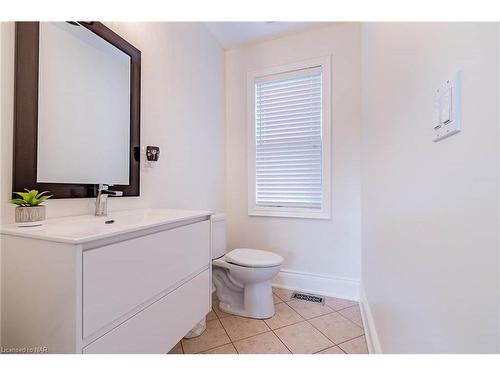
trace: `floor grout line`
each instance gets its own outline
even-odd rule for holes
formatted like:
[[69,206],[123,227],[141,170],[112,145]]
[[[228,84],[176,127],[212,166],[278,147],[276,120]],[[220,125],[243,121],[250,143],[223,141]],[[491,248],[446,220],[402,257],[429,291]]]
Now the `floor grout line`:
[[363,336],[366,336],[363,334],[358,336],[357,336],[341,342],[336,345],[338,346],[342,344],[344,344],[355,339],[357,339]]
[[305,321],[307,321],[307,320],[303,318],[303,317],[299,315],[303,320],[297,322],[284,325],[274,329],[271,328],[271,330],[275,331],[276,330],[280,330],[278,329],[289,327],[293,325],[301,323]]
[[271,331],[285,347],[290,353],[291,354],[295,354],[292,351],[286,344],[277,334],[274,330]]
[[264,322],[268,327],[271,331],[285,347],[290,353],[290,354],[294,354],[293,353],[290,348],[286,345],[276,333],[275,330],[274,330],[269,326],[265,320],[264,321]]
[[335,345],[330,346],[326,348],[322,349],[312,353],[313,354],[317,354],[325,350],[333,348],[337,346],[339,346],[335,344]]
[[[251,338],[252,338],[259,335],[267,333],[272,331],[271,329],[268,331],[266,331],[255,334],[253,334],[250,336],[233,341],[231,341],[232,343],[237,342]],[[230,340],[232,340],[231,337]]]
[[337,311],[341,316],[353,323],[364,330],[362,331],[365,331],[365,328],[363,324],[361,324],[361,325],[356,322],[348,317],[342,314],[341,311],[346,310],[344,309],[348,309],[346,308],[338,311]]
[[[355,304],[345,307],[341,308],[337,310],[334,310],[338,312],[339,312],[346,309],[350,308],[357,305],[359,306],[359,303],[355,303]],[[329,306],[330,307],[333,309],[333,307]]]
[[[230,336],[221,321],[221,324],[229,339],[233,345],[238,354],[240,354],[235,344],[235,342],[236,342],[248,339],[265,333],[271,332],[275,333],[273,331],[267,324],[264,319],[254,319],[263,321],[265,325],[269,328],[269,331],[262,332],[243,338],[236,340],[233,341],[233,340]],[[238,316],[236,315],[228,315],[231,316]]]
[[326,348],[312,354],[317,354],[325,350],[326,350],[336,347],[344,354],[350,354],[348,353],[342,349],[339,345],[336,345]]
[[339,310],[334,310],[331,306],[327,305],[332,311],[327,313],[315,316],[311,318],[307,318],[300,314],[300,312],[295,309],[286,302],[287,306],[288,306],[298,314],[305,320],[307,321],[320,317],[334,313],[334,312],[339,314],[344,318],[348,320],[365,331],[365,327],[364,326],[357,323],[351,319],[341,313],[341,311],[354,306],[357,304],[353,305],[352,305]]
[[343,353],[348,354],[350,353],[348,353],[344,350],[338,345],[337,346]]
[[295,309],[286,302],[285,302],[287,305],[288,306],[300,316],[305,320],[307,321],[311,319],[317,318],[318,317],[327,315],[332,313],[337,311],[335,311],[333,310],[324,314],[319,315],[309,318],[307,318],[300,314],[300,312]]
[[234,346],[231,342],[229,343],[227,343],[215,346],[215,347],[205,350],[201,351],[202,352],[192,353],[193,354],[202,354],[208,351],[222,347],[226,345],[230,344]]
[[[274,296],[280,301],[279,303],[285,302],[280,298],[280,297],[273,292],[272,291],[273,296]],[[273,300],[273,304],[275,304],[274,301],[274,297]]]
[[[246,339],[257,336],[257,335],[265,333],[270,331],[262,332],[237,340],[234,341],[228,333],[221,320],[221,319],[226,318],[232,316],[236,316],[237,318],[237,315],[230,314],[222,318],[218,318],[219,321],[224,330],[230,341],[233,345],[238,354],[240,354],[238,351],[238,350],[234,344],[237,341],[245,340]],[[272,330],[263,319],[255,319],[255,320],[262,320],[271,332]]]
[[236,354],[240,354],[235,344],[233,343],[235,342],[231,342],[232,345],[236,352]]
[[283,326],[276,328],[271,328],[271,327],[264,319],[264,321],[267,325],[271,331],[275,331],[279,329],[292,326],[295,324],[301,323],[307,321],[307,319],[305,318],[296,311],[291,308],[291,307],[287,305],[289,307],[299,316],[302,320],[299,321],[294,323],[286,324]]
[[[358,338],[365,335],[364,328],[363,330],[363,334],[353,337],[344,341],[338,343],[329,338],[318,328],[308,320],[307,319],[308,323],[309,323],[322,334],[330,341],[334,343],[337,347],[338,346],[347,342]],[[311,318],[311,320],[313,319],[315,318]]]
[[[227,332],[224,326],[221,321],[221,324],[229,339],[235,348],[235,349],[238,353],[239,354],[238,350],[234,344],[235,342],[245,340],[265,333],[272,332],[283,344],[290,352],[292,355],[293,353],[289,347],[283,342],[275,332],[275,329],[273,329],[269,326],[265,320],[266,319],[256,319],[254,320],[259,320],[264,322],[264,323],[269,329],[269,331],[261,332],[244,338],[233,341],[232,339]],[[297,313],[304,320],[281,327],[277,328],[278,329],[284,328],[289,326],[307,321],[306,319],[301,316]],[[224,318],[231,316],[238,316],[236,315],[229,315],[225,317]],[[221,320],[219,317],[219,321]]]
[[220,317],[218,320],[227,336],[230,341],[230,342],[234,347],[237,353],[239,354],[239,353],[232,339],[228,333],[226,329],[220,319]]
[[311,326],[312,327],[316,330],[322,335],[329,341],[333,343],[335,346],[336,344],[336,343],[328,337],[321,331],[311,323],[310,322],[306,320]]

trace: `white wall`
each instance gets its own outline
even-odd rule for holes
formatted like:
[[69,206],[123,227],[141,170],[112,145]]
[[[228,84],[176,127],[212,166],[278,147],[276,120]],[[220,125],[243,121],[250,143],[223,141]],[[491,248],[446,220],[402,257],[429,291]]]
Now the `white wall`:
[[[203,25],[199,23],[108,23],[109,27],[136,46],[142,52],[141,145],[158,145],[161,149],[160,161],[154,169],[141,168],[141,197],[110,198],[108,210],[148,207],[224,210],[224,54],[222,49]],[[14,23],[2,23],[2,50],[2,60],[2,106],[8,109],[2,116],[2,140],[1,193],[2,223],[12,222],[14,207],[8,203],[11,191],[12,157],[12,107],[14,60]],[[95,199],[64,199],[48,201],[47,216],[52,217],[92,213]]]
[[[367,23],[363,29],[362,208],[363,226],[362,281],[382,350],[387,353],[427,353],[498,352],[498,225],[498,128],[499,76],[497,24],[483,23],[450,23],[432,24],[410,23]],[[431,123],[433,91],[457,69],[462,69],[463,132],[438,143],[433,143]]]
[[[245,247],[258,248],[277,252],[285,258],[284,269],[293,273],[281,274],[277,282],[309,290],[353,297],[357,297],[357,282],[360,276],[360,66],[360,24],[344,23],[295,34],[233,50],[226,51],[226,203],[228,248]],[[247,127],[246,77],[248,71],[286,64],[332,54],[332,219],[328,220],[264,217],[248,217],[247,212]],[[311,278],[309,274],[324,276],[319,278]],[[302,273],[307,273],[305,280]]]
[[205,27],[199,23],[168,23],[130,23],[112,24],[111,28],[142,50],[142,144],[160,145],[161,149],[159,165],[155,169],[143,170],[142,194],[149,199],[148,205],[153,205],[159,200],[165,207],[180,208],[196,208],[216,210],[224,210],[224,162],[225,158],[224,137],[224,56],[223,51]]

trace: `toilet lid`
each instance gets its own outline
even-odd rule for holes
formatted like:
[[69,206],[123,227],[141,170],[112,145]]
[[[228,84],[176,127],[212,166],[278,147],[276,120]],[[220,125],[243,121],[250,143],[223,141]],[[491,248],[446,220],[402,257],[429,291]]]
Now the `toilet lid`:
[[279,255],[275,254],[271,252],[253,249],[242,248],[238,248],[233,250],[226,254],[225,259],[227,261],[234,264],[249,267],[271,267],[281,265],[283,262],[283,258]]

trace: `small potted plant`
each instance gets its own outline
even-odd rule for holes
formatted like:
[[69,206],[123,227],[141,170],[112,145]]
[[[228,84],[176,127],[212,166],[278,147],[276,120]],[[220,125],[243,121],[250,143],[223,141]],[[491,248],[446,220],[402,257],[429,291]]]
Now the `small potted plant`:
[[18,226],[35,226],[42,225],[46,217],[45,206],[41,204],[53,195],[46,195],[49,191],[39,192],[36,190],[23,189],[27,192],[14,192],[13,194],[20,196],[11,200],[11,203],[17,205],[15,212],[15,221]]

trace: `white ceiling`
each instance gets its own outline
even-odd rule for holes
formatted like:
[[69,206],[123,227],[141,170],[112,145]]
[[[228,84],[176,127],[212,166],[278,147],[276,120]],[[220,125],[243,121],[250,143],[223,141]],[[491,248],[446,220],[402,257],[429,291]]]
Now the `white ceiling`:
[[267,39],[271,39],[281,35],[293,32],[326,25],[328,22],[205,22],[205,24],[213,35],[224,48],[228,49],[250,43]]

